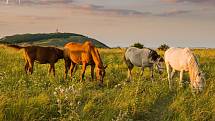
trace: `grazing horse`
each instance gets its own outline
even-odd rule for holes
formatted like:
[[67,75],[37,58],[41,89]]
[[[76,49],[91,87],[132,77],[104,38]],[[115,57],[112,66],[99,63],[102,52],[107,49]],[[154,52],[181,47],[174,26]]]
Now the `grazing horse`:
[[[165,57],[165,62],[167,70],[169,83],[169,87],[171,90],[172,83],[172,79],[174,75],[175,71],[180,71],[180,86],[182,86],[183,74],[184,71],[188,71],[189,72],[191,88],[194,89],[201,91],[203,90],[204,84],[204,79],[202,74],[198,66],[199,66],[197,60],[194,55],[189,48],[170,48],[165,52],[164,59]],[[170,75],[170,73],[171,69],[172,71]]]
[[74,42],[67,43],[64,47],[64,51],[65,69],[65,73],[64,77],[66,80],[67,73],[69,68],[70,72],[70,76],[72,80],[72,75],[74,68],[77,64],[82,64],[82,70],[80,79],[81,81],[83,80],[86,68],[87,65],[91,65],[91,74],[92,80],[94,77],[94,68],[96,68],[96,76],[97,80],[99,80],[103,85],[103,79],[105,75],[105,68],[108,66],[103,66],[103,64],[99,53],[96,47],[94,47],[92,43],[90,41],[86,41],[86,42],[82,44],[78,43],[72,43]]
[[50,64],[49,72],[50,74],[52,70],[55,77],[55,69],[54,65],[58,60],[59,59],[63,59],[63,50],[55,47],[45,47],[33,45],[29,46],[23,46],[15,45],[9,44],[11,45],[5,45],[8,47],[13,48],[17,50],[24,49],[25,68],[25,72],[28,73],[32,74],[33,72],[34,61],[35,61],[41,64]]
[[149,67],[151,72],[151,79],[153,82],[153,65],[156,65],[160,74],[163,70],[163,65],[162,67],[164,61],[162,57],[161,56],[157,54],[157,52],[151,49],[147,48],[140,49],[135,47],[129,47],[126,51],[124,55],[124,57],[126,64],[128,67],[128,80],[132,80],[132,74],[131,72],[134,66],[141,67],[142,69],[142,74],[140,75],[143,75],[143,72],[145,67]]

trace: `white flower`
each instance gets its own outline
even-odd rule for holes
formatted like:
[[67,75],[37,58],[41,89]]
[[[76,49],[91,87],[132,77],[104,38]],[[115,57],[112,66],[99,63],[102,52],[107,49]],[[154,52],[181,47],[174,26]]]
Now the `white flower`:
[[54,95],[57,95],[57,92],[54,92]]
[[57,99],[57,103],[60,103],[60,99]]
[[60,89],[60,93],[64,93],[64,89]]

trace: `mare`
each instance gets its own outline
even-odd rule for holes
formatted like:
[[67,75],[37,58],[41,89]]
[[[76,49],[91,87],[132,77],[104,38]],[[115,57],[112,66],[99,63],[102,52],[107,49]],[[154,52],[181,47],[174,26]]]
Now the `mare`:
[[128,67],[128,79],[129,81],[132,80],[132,74],[131,72],[134,66],[141,67],[142,71],[142,74],[140,75],[143,75],[143,72],[145,67],[149,67],[150,69],[151,75],[151,79],[153,82],[153,66],[156,65],[158,69],[159,73],[163,72],[163,66],[162,66],[164,61],[162,57],[154,50],[148,48],[144,48],[140,49],[135,47],[129,47],[126,51],[124,55],[124,57],[126,64]]
[[55,68],[54,64],[59,60],[57,59],[63,59],[63,50],[55,47],[46,47],[33,45],[27,46],[22,46],[10,44],[8,45],[6,45],[6,47],[15,48],[13,49],[19,50],[23,49],[24,50],[25,68],[25,72],[28,73],[32,74],[33,72],[34,61],[35,61],[41,64],[50,64],[49,72],[50,74],[52,70],[55,77]]
[[91,67],[91,77],[93,81],[94,75],[94,68],[96,68],[96,77],[100,82],[100,84],[103,84],[103,79],[105,75],[105,70],[107,66],[104,66],[97,48],[93,46],[93,45],[90,41],[86,41],[83,43],[84,44],[71,42],[64,45],[64,51],[65,69],[65,73],[64,78],[65,80],[69,69],[70,71],[70,77],[72,80],[72,75],[74,68],[77,64],[81,64],[82,65],[82,69],[80,79],[80,81],[83,81],[84,76],[86,68],[89,64]]
[[[202,91],[205,84],[204,83],[204,79],[202,73],[200,72],[199,65],[196,58],[192,52],[189,48],[175,48],[171,47],[173,48],[169,48],[165,53],[164,57],[168,75],[169,86],[170,90],[172,86],[172,79],[174,75],[175,71],[180,71],[180,82],[179,80],[180,86],[182,86],[183,74],[184,71],[189,72],[190,82],[191,88],[194,89],[199,90],[197,91]],[[170,75],[170,73],[171,69],[172,71]]]

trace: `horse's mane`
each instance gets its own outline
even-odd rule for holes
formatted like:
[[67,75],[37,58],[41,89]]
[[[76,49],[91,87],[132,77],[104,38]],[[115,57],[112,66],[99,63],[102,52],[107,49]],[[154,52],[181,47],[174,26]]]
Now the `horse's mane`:
[[92,46],[91,51],[92,57],[94,61],[96,64],[97,65],[101,68],[103,67],[103,63],[102,63],[100,54],[99,53],[97,48],[93,47]]
[[191,51],[191,50],[185,48],[186,53],[188,54],[190,59],[187,61],[189,61],[188,64],[189,62],[188,69],[189,67],[189,72],[190,80],[192,81],[196,80],[196,78],[200,71],[198,65],[199,65],[194,55]]
[[[149,56],[152,60],[153,61],[157,61],[158,58],[161,58],[159,54],[154,50],[153,49],[144,47],[143,49],[148,49],[150,51]],[[164,61],[162,57],[161,61]]]
[[97,48],[93,46],[93,45],[90,41],[86,41],[83,45],[86,45],[87,46],[87,50],[89,50],[95,64],[99,66],[98,67],[102,68],[103,67],[103,63],[102,63],[100,55]]

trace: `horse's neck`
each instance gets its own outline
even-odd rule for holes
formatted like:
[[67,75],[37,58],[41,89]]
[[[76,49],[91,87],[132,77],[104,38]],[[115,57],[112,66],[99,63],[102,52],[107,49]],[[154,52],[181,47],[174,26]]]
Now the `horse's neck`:
[[101,67],[103,66],[101,59],[99,54],[95,48],[91,48],[91,54],[94,62],[96,66]]
[[189,61],[189,70],[190,80],[193,81],[196,79],[198,72],[199,74],[199,69],[198,64],[193,55],[191,55],[191,57]]

